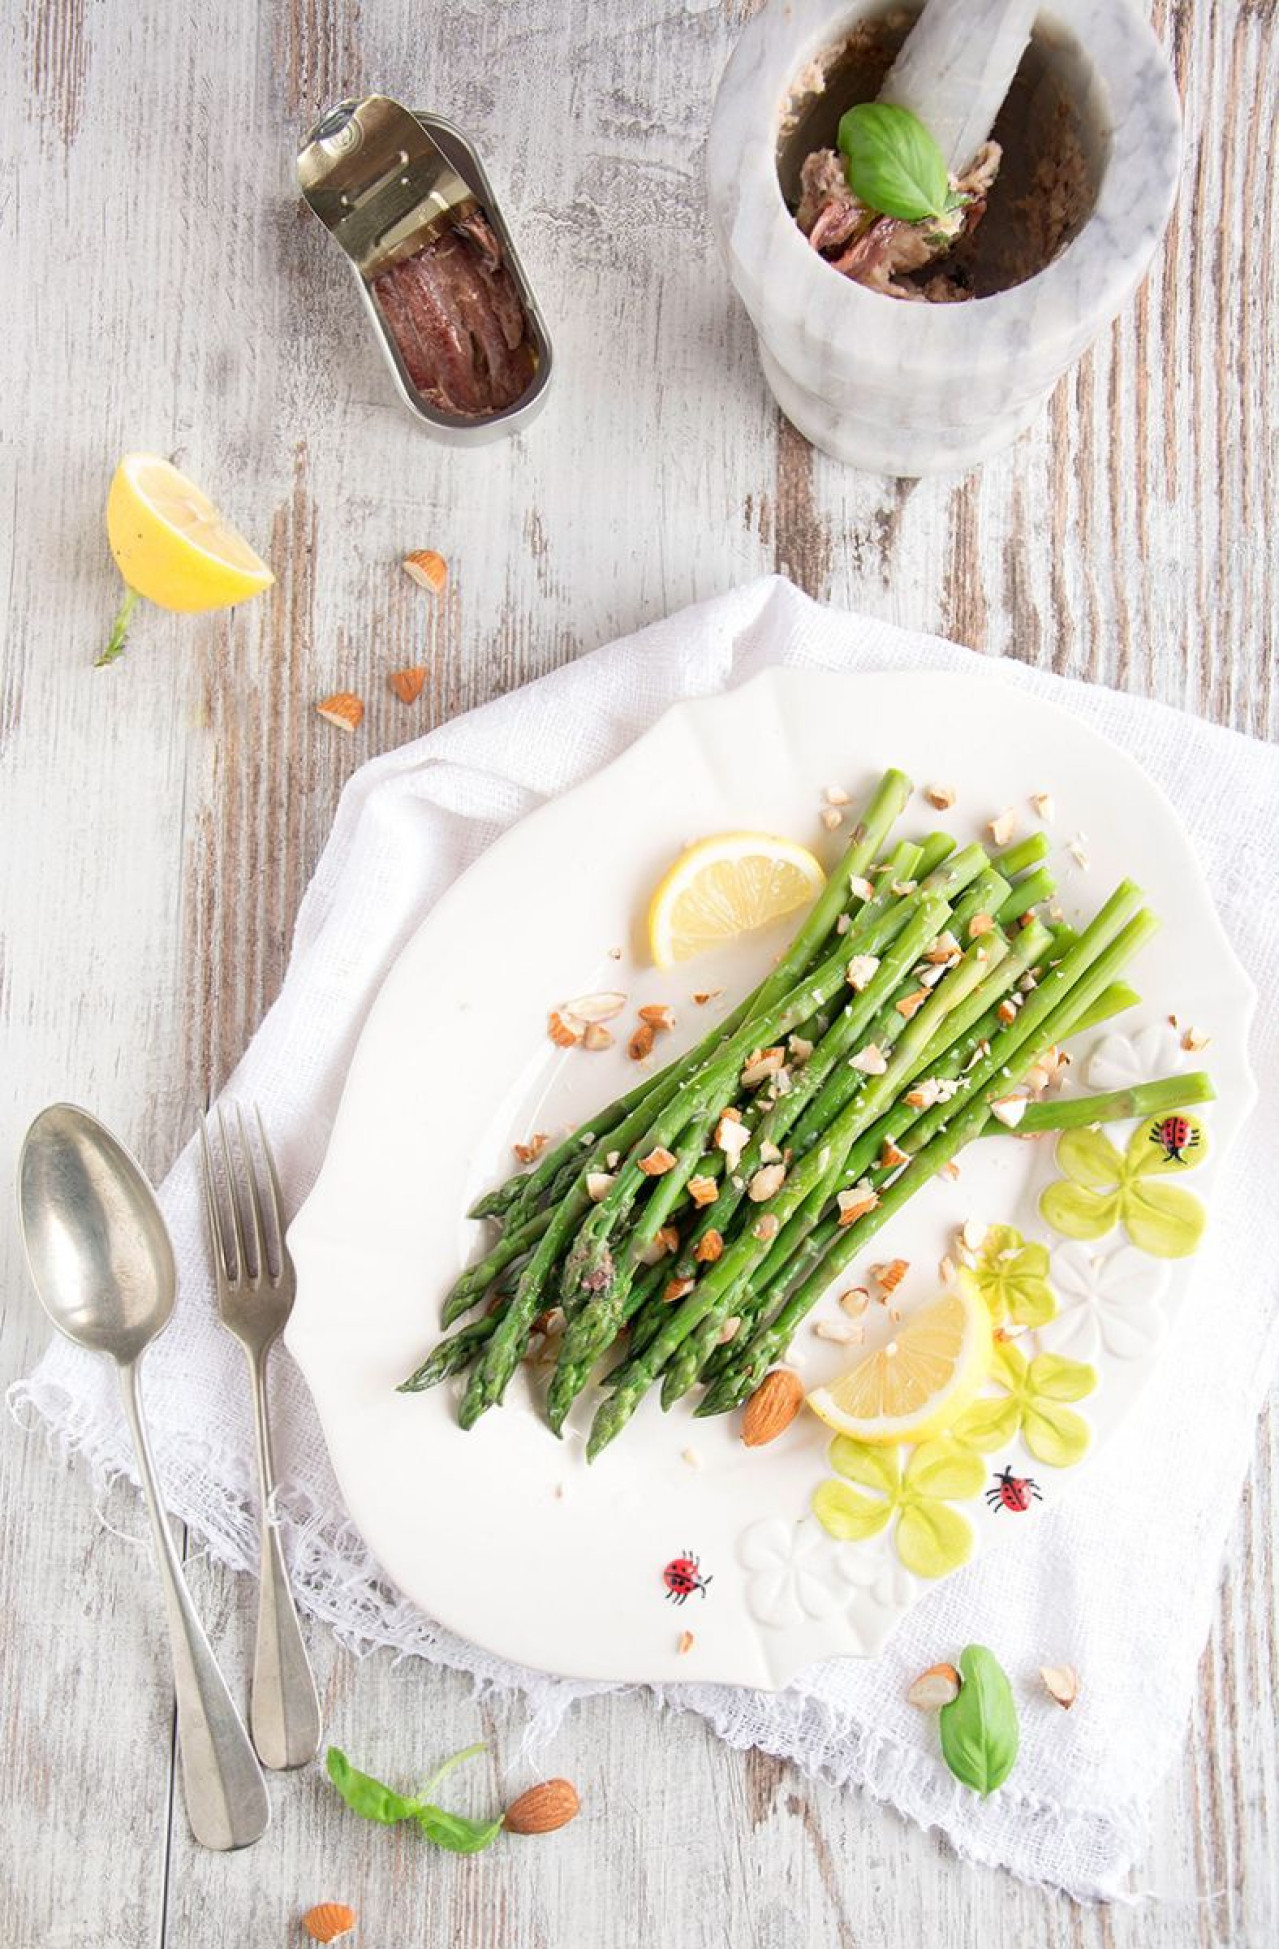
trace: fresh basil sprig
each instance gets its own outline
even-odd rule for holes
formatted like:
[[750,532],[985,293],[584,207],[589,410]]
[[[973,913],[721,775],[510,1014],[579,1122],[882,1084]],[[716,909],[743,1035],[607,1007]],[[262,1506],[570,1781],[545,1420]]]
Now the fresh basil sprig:
[[890,104],[870,103],[855,105],[840,118],[837,142],[846,159],[846,175],[851,191],[868,209],[913,223],[941,216],[964,201],[952,191],[944,156],[930,131],[910,110]]
[[483,1744],[473,1745],[446,1760],[416,1796],[405,1796],[352,1766],[341,1749],[329,1747],[325,1763],[330,1778],[339,1795],[355,1813],[378,1824],[391,1825],[412,1819],[428,1839],[453,1853],[470,1854],[486,1848],[503,1828],[503,1816],[489,1821],[477,1821],[450,1812],[432,1803],[428,1797],[451,1768],[485,1750]]
[[958,1696],[940,1709],[939,1726],[943,1756],[950,1770],[961,1782],[985,1797],[1004,1782],[1016,1761],[1019,1747],[1019,1729],[1016,1709],[1009,1680],[991,1651],[980,1645],[971,1645],[963,1651],[958,1662],[962,1681]]

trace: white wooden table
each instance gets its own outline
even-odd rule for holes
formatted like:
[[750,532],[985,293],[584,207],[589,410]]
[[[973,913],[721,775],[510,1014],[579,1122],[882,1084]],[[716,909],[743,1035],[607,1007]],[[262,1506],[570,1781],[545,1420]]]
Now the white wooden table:
[[[216,11],[147,0],[26,0],[5,67],[0,221],[6,264],[4,539],[8,620],[0,715],[0,1000],[5,1030],[0,1182],[30,1114],[64,1093],[96,1107],[162,1172],[279,986],[294,913],[345,776],[369,754],[680,605],[778,567],[814,594],[1000,653],[1164,698],[1250,732],[1272,730],[1269,310],[1275,104],[1270,0],[1153,0],[1187,105],[1183,196],[1162,257],[1133,309],[1073,375],[1017,450],[968,480],[909,484],[857,477],[814,455],[769,404],[746,325],[710,259],[701,216],[700,152],[713,84],[752,0],[555,7],[542,0],[229,0]],[[299,1912],[321,1897],[353,1902],[366,1945],[452,1944],[521,1949],[990,1945],[1178,1949],[1274,1941],[1275,1679],[1269,1422],[1237,1521],[1181,1767],[1157,1792],[1144,1906],[1093,1911],[957,1864],[938,1843],[873,1806],[622,1694],[580,1709],[547,1758],[583,1790],[585,1815],[553,1843],[513,1842],[472,1863],[354,1824],[317,1775],[276,1784],[269,1840],[234,1859],[195,1850],[174,1792],[172,1718],[149,1566],[97,1517],[89,1485],[10,1427],[0,1445],[0,1624],[8,1834],[3,1934],[22,1949],[206,1949],[296,1941]],[[292,190],[294,141],[325,102],[370,85],[452,116],[478,137],[555,333],[560,373],[547,415],[518,443],[457,455],[426,441],[394,401],[337,256]],[[125,664],[91,670],[115,597],[100,515],[113,459],[134,445],[169,452],[223,499],[279,570],[272,596],[225,618],[140,616]],[[354,1657],[311,1632],[329,1723],[360,1730],[360,1752],[446,1753],[480,1736],[513,1759],[520,1721],[437,1668]],[[194,1561],[195,1594],[230,1671],[245,1673],[252,1590]],[[3,1225],[3,1378],[25,1371],[43,1339],[9,1220]],[[312,702],[338,687],[363,692],[370,711],[354,740],[318,721]],[[445,599],[424,599],[396,564],[426,545],[453,565]],[[385,687],[387,670],[424,660],[432,675],[412,717]],[[122,1499],[101,1513],[138,1536],[138,1514]]]

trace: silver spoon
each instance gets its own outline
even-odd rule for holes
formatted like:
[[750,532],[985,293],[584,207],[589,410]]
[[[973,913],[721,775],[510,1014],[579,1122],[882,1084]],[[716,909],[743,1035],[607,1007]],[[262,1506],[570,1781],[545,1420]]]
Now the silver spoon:
[[174,1670],[181,1768],[188,1816],[196,1840],[210,1849],[228,1850],[254,1843],[269,1825],[269,1803],[260,1767],[190,1599],[162,1505],[143,1416],[138,1376],[143,1352],[170,1320],[175,1300],[176,1274],[171,1242],[151,1187],[133,1158],[100,1122],[76,1106],[59,1103],[41,1112],[26,1134],[18,1170],[21,1226],[29,1266],[39,1298],[55,1327],[80,1347],[110,1356],[117,1365],[125,1413],[132,1433],[164,1590]]

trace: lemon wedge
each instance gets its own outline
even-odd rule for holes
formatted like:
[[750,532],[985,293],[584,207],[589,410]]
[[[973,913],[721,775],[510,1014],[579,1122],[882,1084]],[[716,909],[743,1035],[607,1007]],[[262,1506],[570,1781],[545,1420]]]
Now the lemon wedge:
[[109,544],[120,572],[130,590],[167,610],[190,612],[205,611],[233,605],[266,589],[275,579],[264,562],[195,484],[160,456],[133,452],[120,461],[109,490],[106,515]]
[[784,838],[764,833],[739,831],[715,835],[692,844],[674,863],[655,891],[649,911],[649,938],[654,961],[660,968],[670,968],[811,903],[825,884],[825,874],[818,860],[805,847]]
[[922,1441],[947,1428],[975,1399],[992,1366],[993,1343],[990,1313],[980,1293],[955,1288],[905,1320],[887,1345],[868,1354],[834,1384],[816,1389],[806,1397],[809,1406],[832,1430],[870,1444]]

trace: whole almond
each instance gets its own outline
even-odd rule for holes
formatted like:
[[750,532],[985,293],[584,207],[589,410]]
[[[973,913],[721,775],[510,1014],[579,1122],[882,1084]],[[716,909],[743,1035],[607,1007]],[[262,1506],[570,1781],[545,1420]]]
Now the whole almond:
[[411,666],[390,673],[388,682],[395,695],[404,703],[408,705],[413,704],[422,693],[428,672],[426,666]]
[[740,1437],[745,1445],[754,1447],[767,1444],[783,1433],[797,1415],[804,1398],[804,1386],[798,1374],[791,1369],[779,1368],[769,1373],[747,1401]]
[[908,1702],[921,1709],[938,1709],[957,1698],[961,1688],[961,1677],[956,1667],[948,1663],[940,1663],[931,1667],[914,1680],[907,1692]]
[[580,1809],[579,1796],[571,1783],[563,1778],[556,1778],[535,1785],[519,1796],[506,1811],[504,1824],[511,1832],[529,1835],[543,1834],[563,1827],[577,1815]]
[[316,1942],[327,1944],[350,1932],[354,1928],[356,1920],[355,1910],[345,1904],[326,1902],[314,1906],[303,1918],[303,1926],[309,1936]]

